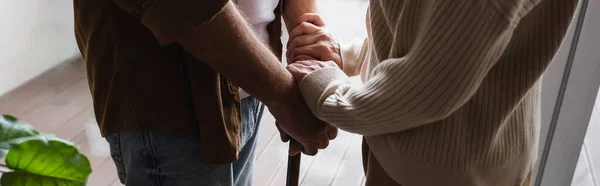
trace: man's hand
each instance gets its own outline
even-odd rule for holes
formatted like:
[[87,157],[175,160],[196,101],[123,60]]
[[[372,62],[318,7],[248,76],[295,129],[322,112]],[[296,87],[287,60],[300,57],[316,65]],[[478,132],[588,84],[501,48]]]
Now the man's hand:
[[[339,68],[335,62],[331,61],[327,61],[307,60],[302,61],[298,61],[294,63],[288,65],[286,68],[294,77],[297,83],[300,83],[305,77],[311,73],[320,69],[330,67]],[[338,129],[330,124],[326,124],[326,131],[330,141],[336,138],[338,134]],[[287,142],[291,138],[285,132],[280,129],[278,122],[277,124],[281,137],[282,141]],[[293,155],[298,153],[302,148],[298,145],[293,145],[289,153]]]
[[318,149],[325,149],[329,144],[329,140],[335,138],[337,131],[333,134],[329,125],[317,119],[308,108],[297,88],[293,88],[288,95],[286,100],[279,103],[268,105],[269,110],[277,120],[277,127],[280,132],[282,140],[286,141],[291,138],[295,139],[296,142],[290,150],[290,155],[296,155],[301,152],[308,155],[315,155],[318,151]]
[[289,72],[293,75],[295,80],[299,83],[307,76],[312,73],[320,69],[333,67],[334,68],[339,68],[337,64],[335,62],[331,61],[306,60],[302,60],[304,61],[298,61],[294,63],[289,65],[286,67]]
[[[313,116],[300,94],[293,77],[281,64],[275,55],[255,36],[243,17],[232,2],[228,2],[218,14],[209,22],[201,26],[192,34],[177,42],[198,59],[208,65],[213,70],[242,88],[265,104],[279,123],[280,128],[303,146],[302,152],[311,155],[317,154],[319,148],[325,148],[328,144],[329,140],[326,129],[327,125]],[[217,33],[226,33],[226,37],[215,37]]]
[[[332,61],[325,61],[327,62],[312,60],[306,60],[304,61],[298,61],[294,63],[290,64],[286,67],[294,77],[297,83],[301,82],[307,75],[319,69],[331,67],[338,68],[337,64]],[[326,124],[326,133],[330,141],[337,137],[338,129],[330,124]],[[302,148],[299,144],[294,144],[290,149],[290,154],[294,155],[298,153]],[[278,129],[280,129],[280,133],[282,141],[288,141],[290,137],[283,131],[280,128],[278,123]]]
[[312,60],[333,61],[341,68],[343,64],[341,58],[338,40],[329,34],[323,21],[319,15],[314,13],[307,13],[300,16],[296,21],[298,24],[290,33],[290,38],[288,42],[286,55],[289,64],[301,60]]
[[[329,124],[328,123],[326,127],[327,133],[327,137],[328,135],[329,140],[333,140],[337,137],[338,133],[338,129],[335,127]],[[286,133],[282,130],[278,122],[276,122],[276,126],[280,134],[280,139],[281,137],[282,142],[286,142],[290,141],[291,137]],[[303,151],[303,147],[299,144],[294,144],[290,150],[289,148],[289,154],[292,155],[296,155]],[[298,142],[293,142],[296,143]]]

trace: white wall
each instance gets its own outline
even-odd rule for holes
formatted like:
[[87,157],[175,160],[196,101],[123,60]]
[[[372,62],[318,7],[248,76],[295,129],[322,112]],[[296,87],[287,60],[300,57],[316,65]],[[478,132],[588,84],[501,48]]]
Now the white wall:
[[79,55],[74,37],[73,28],[73,12],[72,1],[68,0],[10,0],[1,2],[0,10],[0,95],[2,95],[61,62],[73,57]]

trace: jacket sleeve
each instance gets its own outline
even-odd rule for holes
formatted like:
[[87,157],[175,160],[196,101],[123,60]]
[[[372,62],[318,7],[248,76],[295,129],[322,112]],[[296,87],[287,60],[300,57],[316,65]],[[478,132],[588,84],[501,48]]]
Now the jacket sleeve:
[[194,33],[195,29],[208,22],[218,14],[230,0],[114,0],[119,7],[139,18],[142,23],[150,30],[162,45],[166,45],[180,40]]

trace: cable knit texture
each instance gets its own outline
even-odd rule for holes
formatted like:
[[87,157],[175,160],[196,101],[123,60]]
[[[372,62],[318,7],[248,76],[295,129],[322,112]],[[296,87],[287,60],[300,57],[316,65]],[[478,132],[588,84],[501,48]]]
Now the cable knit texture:
[[[562,42],[577,6],[578,0],[371,0],[367,24],[369,37],[362,42],[342,47],[343,70],[333,68],[318,71],[309,75],[299,85],[309,106],[318,117],[344,130],[365,135],[372,151],[388,174],[401,185],[411,186],[432,185],[518,185],[530,171],[536,156],[540,118],[540,78]],[[362,86],[350,85],[345,75],[361,75],[364,82]]]

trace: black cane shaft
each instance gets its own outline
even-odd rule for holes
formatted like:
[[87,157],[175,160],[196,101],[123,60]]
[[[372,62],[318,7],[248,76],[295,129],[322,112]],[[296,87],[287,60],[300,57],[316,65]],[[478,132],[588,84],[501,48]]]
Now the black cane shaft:
[[[301,154],[299,154],[295,156],[288,156],[288,162],[287,173],[286,186],[298,186],[299,184],[300,167],[301,159]],[[292,144],[296,142],[292,139],[291,138],[289,145],[290,143],[290,148],[292,148]]]

